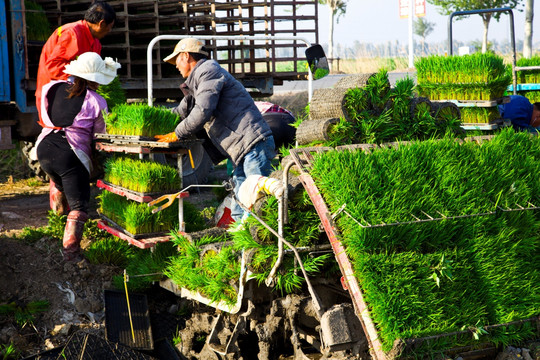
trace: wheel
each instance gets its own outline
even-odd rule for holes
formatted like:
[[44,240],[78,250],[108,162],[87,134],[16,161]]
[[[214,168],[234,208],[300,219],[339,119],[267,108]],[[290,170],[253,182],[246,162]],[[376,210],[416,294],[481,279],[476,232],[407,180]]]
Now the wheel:
[[43,170],[40,165],[38,160],[32,160],[30,156],[31,152],[35,146],[35,142],[25,141],[21,141],[21,149],[22,153],[26,160],[28,166],[34,175],[39,179],[44,182],[49,182],[49,177]]
[[212,161],[201,144],[196,144],[191,149],[191,154],[193,161],[193,167],[192,167],[189,155],[184,155],[182,159],[183,183],[183,187],[195,184],[205,184],[208,180],[208,176],[214,167]]

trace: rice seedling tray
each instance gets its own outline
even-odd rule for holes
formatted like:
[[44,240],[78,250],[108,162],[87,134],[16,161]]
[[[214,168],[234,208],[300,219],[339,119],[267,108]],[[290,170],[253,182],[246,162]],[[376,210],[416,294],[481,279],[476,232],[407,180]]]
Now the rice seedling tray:
[[154,345],[152,335],[147,299],[145,294],[130,293],[127,298],[125,291],[109,290],[104,290],[105,312],[105,335],[107,340],[125,345],[138,350],[154,350]]
[[[299,178],[302,183],[314,206],[329,240],[342,275],[341,282],[344,288],[349,292],[357,315],[360,320],[370,347],[371,354],[375,360],[384,360],[402,358],[416,358],[432,344],[445,344],[444,355],[453,356],[458,355],[467,358],[490,358],[497,350],[497,344],[492,342],[487,338],[481,338],[472,344],[462,341],[473,337],[475,329],[465,328],[458,331],[441,333],[408,338],[398,338],[390,349],[384,349],[380,330],[376,325],[371,309],[366,300],[369,296],[361,286],[355,274],[355,267],[342,241],[343,236],[338,228],[336,217],[344,208],[332,213],[316,183],[309,173],[313,165],[315,153],[322,153],[334,149],[330,148],[313,147],[294,149],[290,152],[294,162],[301,171]],[[490,324],[482,328],[488,333],[500,331],[518,331],[524,327],[536,334],[540,333],[540,317],[536,315],[531,317],[509,322]],[[341,150],[350,149],[361,149],[368,152],[379,147],[393,147],[394,145],[383,144],[379,146],[367,144],[340,147]],[[493,135],[480,137],[468,138],[467,141],[475,141],[479,143],[493,139]],[[530,208],[523,208],[519,205],[514,209],[500,209],[504,211],[515,211],[539,208],[529,203]]]
[[184,155],[188,153],[188,149],[184,148],[160,147],[132,144],[113,144],[101,142],[96,142],[96,150],[101,151],[112,153],[140,154],[150,154],[154,153],[171,154],[179,154]]
[[79,331],[73,334],[69,339],[65,347],[57,358],[57,360],[68,359],[86,359],[115,360],[151,360],[156,358],[142,353],[120,343],[115,342],[99,337],[99,336]]
[[183,140],[169,143],[165,142],[160,142],[156,141],[154,137],[135,136],[127,135],[121,135],[105,134],[101,133],[94,136],[98,140],[112,144],[123,145],[141,146],[145,147],[162,148],[184,148],[186,149],[195,144],[202,143],[202,140],[197,139],[189,140]]
[[467,130],[494,130],[498,129],[502,126],[505,125],[502,120],[500,122],[490,123],[483,123],[485,124],[479,123],[463,123],[461,126],[462,129]]
[[[108,232],[108,233],[125,241],[132,245],[139,247],[137,248],[145,249],[153,247],[159,242],[166,242],[170,241],[170,236],[167,235],[151,236],[144,238],[139,237],[135,239],[133,236],[126,234],[125,230],[119,226],[108,219],[102,219],[98,221],[97,226],[101,229]],[[103,218],[107,218],[101,214]]]
[[[140,203],[147,203],[155,199],[160,196],[170,193],[169,191],[165,192],[148,192],[150,193],[139,192],[122,187],[108,182],[100,179],[96,184],[97,187],[114,193],[121,196],[125,197],[128,199],[136,201]],[[182,192],[178,197],[183,198],[190,196],[188,192]]]
[[[236,294],[236,299],[235,303],[232,303],[222,300],[217,301],[212,299],[196,290],[191,290],[180,286],[170,278],[160,279],[159,286],[183,298],[191,299],[219,310],[229,313],[234,314],[238,313],[241,309],[245,299],[251,297],[253,293],[253,289],[255,285],[254,278],[252,273],[248,268],[247,263],[249,255],[245,252],[242,252],[240,270],[238,281],[235,285],[237,289]],[[222,245],[214,244],[207,244],[204,249],[201,250],[201,259],[204,254],[205,250],[214,251]]]
[[103,214],[98,211],[98,213],[102,219],[103,219],[108,222],[115,227],[122,231],[127,235],[135,239],[142,239],[159,237],[163,236],[168,233],[166,232],[145,233],[143,234],[133,234],[128,231],[124,229],[118,224]]
[[434,103],[441,102],[451,102],[460,107],[492,107],[511,102],[509,96],[505,96],[503,97],[491,100],[451,100],[453,99],[445,100],[430,100]]

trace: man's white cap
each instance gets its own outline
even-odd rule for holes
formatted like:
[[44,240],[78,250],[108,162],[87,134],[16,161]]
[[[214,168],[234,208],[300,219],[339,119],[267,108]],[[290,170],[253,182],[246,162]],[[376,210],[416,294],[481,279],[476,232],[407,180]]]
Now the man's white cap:
[[121,68],[120,64],[109,57],[108,57],[103,60],[100,55],[94,52],[87,52],[82,54],[65,66],[64,73],[82,78],[102,85],[106,85],[113,81],[117,74],[117,69]]
[[203,55],[208,56],[208,51],[203,50],[204,44],[199,40],[195,38],[185,38],[178,42],[173,51],[170,55],[163,59],[164,62],[170,63],[174,65],[176,64],[176,58],[179,54],[183,52],[192,53],[198,53]]

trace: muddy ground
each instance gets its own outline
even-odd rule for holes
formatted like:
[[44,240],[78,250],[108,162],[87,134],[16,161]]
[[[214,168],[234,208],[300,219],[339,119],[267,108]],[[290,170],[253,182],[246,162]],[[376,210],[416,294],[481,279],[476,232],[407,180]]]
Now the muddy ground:
[[[0,183],[0,305],[13,304],[19,313],[25,313],[35,302],[48,301],[48,308],[44,311],[32,313],[32,320],[20,323],[12,314],[0,314],[0,359],[6,346],[12,344],[19,354],[8,358],[56,359],[61,349],[81,334],[90,334],[106,340],[105,303],[105,293],[114,289],[112,282],[114,276],[122,275],[123,269],[113,266],[92,264],[87,261],[68,263],[63,261],[61,253],[61,241],[45,235],[36,241],[26,241],[22,238],[29,228],[39,228],[47,226],[49,209],[48,184],[30,180]],[[219,356],[204,343],[217,316],[216,310],[199,303],[181,298],[157,285],[143,293],[147,297],[153,339],[162,345],[163,339],[167,339],[167,345],[175,344],[174,338],[182,338],[177,347],[187,359],[285,359],[294,354],[295,349],[290,343],[291,324],[285,313],[292,313],[288,309],[309,308],[309,297],[295,296],[278,299],[252,311],[251,335],[241,334],[227,356]],[[191,192],[189,201],[202,207],[219,204],[216,194],[209,189]],[[222,166],[210,173],[209,182],[226,179],[226,171]],[[93,185],[90,217],[92,222],[97,219],[95,196],[101,192]],[[233,329],[238,317],[228,317],[224,319],[225,328]],[[146,353],[160,359],[171,359],[168,355],[159,354],[155,351]],[[225,339],[230,335],[230,331],[226,329],[218,335]],[[81,246],[86,249],[92,239],[84,238]],[[256,331],[265,341],[257,342]],[[311,359],[321,357],[307,352]]]
[[[17,239],[26,227],[41,227],[47,225],[48,199],[48,184],[28,185],[24,182],[0,184],[0,304],[15,303],[21,309],[35,301],[47,300],[49,304],[47,311],[36,313],[33,320],[21,327],[12,317],[0,315],[0,345],[12,344],[20,352],[17,358],[54,359],[62,347],[75,335],[83,333],[105,339],[105,329],[104,292],[112,288],[112,277],[124,270],[113,266],[91,264],[86,261],[75,263],[64,263],[60,251],[60,242],[55,238],[44,237],[32,244]],[[219,356],[204,343],[217,315],[214,309],[179,297],[158,286],[145,293],[148,301],[154,339],[168,338],[168,344],[173,344],[173,337],[182,337],[178,347],[185,355],[184,359],[293,359],[295,351],[290,335],[293,326],[284,314],[298,308],[303,308],[305,314],[310,304],[309,297],[295,296],[274,301],[269,306],[254,310],[251,323],[253,334],[268,333],[269,343],[258,342],[256,337],[246,335],[238,339],[239,349],[232,349],[233,355]],[[512,348],[493,356],[499,360],[522,359],[540,359],[540,350],[533,344],[529,353],[526,349]],[[364,348],[357,351],[355,356],[335,355],[327,358],[340,359],[370,359],[364,342]],[[207,203],[216,195],[205,191],[192,195],[192,200]],[[306,359],[317,359],[322,355],[299,350],[299,345],[296,353],[305,353]],[[149,352],[156,358],[169,359],[168,355]],[[226,323],[232,330],[235,318],[228,318]],[[276,339],[276,333],[288,334],[280,339]],[[93,196],[100,192],[93,188]],[[96,219],[97,215],[94,211],[91,218]],[[85,239],[83,247],[89,245]],[[223,178],[223,170],[218,175]]]

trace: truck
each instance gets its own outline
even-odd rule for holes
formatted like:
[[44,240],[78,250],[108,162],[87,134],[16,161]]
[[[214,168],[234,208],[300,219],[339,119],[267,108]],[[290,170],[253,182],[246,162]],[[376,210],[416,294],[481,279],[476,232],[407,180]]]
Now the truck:
[[[274,1],[258,0],[195,1],[159,0],[116,0],[107,2],[116,10],[117,18],[113,30],[102,41],[102,55],[114,58],[121,63],[119,78],[128,99],[145,99],[147,95],[147,47],[152,39],[160,35],[218,36],[221,40],[207,40],[206,44],[211,52],[211,57],[217,60],[246,87],[254,97],[269,96],[273,94],[273,86],[282,84],[286,80],[306,79],[308,74],[303,55],[304,43],[293,40],[234,40],[235,36],[246,36],[303,37],[314,43],[318,43],[317,0]],[[30,160],[28,155],[40,130],[35,103],[36,77],[42,47],[50,34],[60,25],[82,19],[92,1],[74,0],[11,0],[0,2],[0,29],[2,36],[0,46],[1,72],[0,107],[0,150],[14,148],[13,140],[18,140],[30,167],[39,177],[45,177],[37,162]],[[176,41],[161,41],[152,51],[153,98],[156,104],[168,104],[179,100],[182,96],[179,90],[181,78],[174,67],[161,60],[172,51]],[[186,163],[184,174],[187,183],[197,178],[200,182],[211,169],[212,164],[204,148],[192,149],[194,168]],[[222,40],[225,35],[230,40]]]

